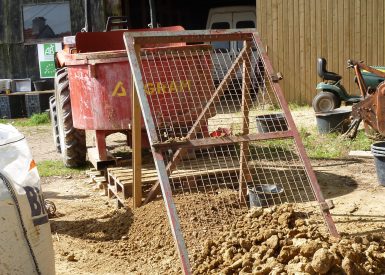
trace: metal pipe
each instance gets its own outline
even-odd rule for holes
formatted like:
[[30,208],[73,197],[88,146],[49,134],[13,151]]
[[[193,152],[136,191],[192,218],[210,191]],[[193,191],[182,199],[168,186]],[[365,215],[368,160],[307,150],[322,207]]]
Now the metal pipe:
[[154,28],[157,27],[156,17],[156,13],[155,2],[154,0],[149,0],[150,14],[150,21],[151,21],[149,25],[150,28]]
[[84,0],[84,4],[85,20],[85,25],[83,29],[81,30],[84,32],[88,32],[92,31],[91,24],[92,26],[91,19],[91,14],[90,7],[91,9],[90,0]]

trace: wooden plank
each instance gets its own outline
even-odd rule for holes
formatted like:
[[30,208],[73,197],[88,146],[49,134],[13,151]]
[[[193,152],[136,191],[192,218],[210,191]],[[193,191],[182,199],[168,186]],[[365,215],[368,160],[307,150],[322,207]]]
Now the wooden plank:
[[[178,173],[170,175],[170,179],[174,179],[173,180],[181,178],[185,179],[192,178],[198,176],[205,176],[220,173],[226,173],[239,171],[239,166],[233,166],[235,167],[225,168],[219,167],[215,169],[211,169],[194,171],[187,171],[183,173]],[[157,180],[158,179],[157,175],[154,175],[153,177],[141,179],[143,184],[147,183],[151,183]],[[118,180],[122,184],[132,184],[132,181],[129,177],[125,179]]]
[[[304,1],[306,0],[299,0],[298,7],[298,34],[299,38],[298,40],[299,44],[298,59],[298,65],[299,73],[302,77],[300,81],[299,82],[299,89],[303,91],[307,91],[306,86],[306,82],[305,57],[305,16]],[[301,104],[305,102],[306,97],[306,93],[300,93],[296,95],[297,99],[297,102],[301,103]]]
[[360,34],[361,16],[360,1],[355,1],[355,15],[354,26],[355,32],[354,40],[353,42],[355,46],[353,59],[361,59],[360,54]]
[[25,95],[34,95],[49,94],[53,94],[54,92],[54,90],[47,90],[45,91],[38,91],[22,92],[16,92],[8,94],[8,96],[12,96]]
[[[132,150],[133,172],[133,181],[134,181],[132,193],[133,195],[133,209],[140,207],[142,203],[142,178],[141,174],[142,166],[142,159],[141,152],[142,148],[141,139],[141,110],[137,91],[136,90],[136,85],[132,85]],[[139,55],[139,49],[137,46],[136,49],[137,55]],[[131,83],[134,84],[134,80],[132,76]]]
[[344,48],[344,40],[346,39],[346,35],[343,31],[344,25],[343,23],[345,19],[343,7],[344,1],[337,1],[336,10],[334,14],[335,14],[337,37],[337,49],[338,67],[337,65],[338,70],[337,73],[342,75],[346,69],[346,60],[343,53],[347,51]]
[[311,72],[309,69],[311,66],[310,50],[310,46],[309,41],[310,43],[311,27],[311,17],[310,4],[311,0],[307,0],[302,2],[303,8],[303,43],[304,45],[302,61],[303,63],[302,67],[304,78],[303,85],[304,93],[302,93],[301,104],[305,104],[311,100],[311,91],[315,88],[312,84],[310,88],[310,84]]
[[[178,174],[186,172],[187,173],[196,170],[206,170],[208,165],[210,169],[224,167],[222,166],[227,164],[228,159],[224,158],[219,158],[218,161],[213,163],[211,162],[208,164],[205,161],[205,159],[198,159],[198,160],[194,162],[190,162],[187,164],[189,167],[185,169],[177,169],[173,171],[172,175],[178,175]],[[127,176],[131,176],[132,178],[132,169],[128,168],[124,170],[120,170],[119,173],[110,173],[109,175],[114,177],[118,179],[121,177]],[[156,170],[154,166],[152,169],[147,169],[149,170],[142,171],[142,180],[145,178],[156,174]],[[232,159],[232,164],[233,162],[236,166],[238,164],[238,160],[236,159]],[[184,167],[183,161],[180,166]]]
[[290,72],[290,71],[292,67],[290,63],[288,62],[289,60],[289,31],[288,22],[289,18],[288,1],[284,0],[281,0],[283,3],[282,7],[283,11],[282,24],[281,23],[282,28],[280,34],[280,38],[281,36],[283,40],[282,61],[283,65],[281,69],[283,74],[284,78],[282,81],[282,86],[286,97],[289,90],[288,83],[292,77],[292,72]]
[[378,0],[378,11],[379,15],[377,19],[378,21],[378,30],[380,30],[380,32],[378,32],[378,54],[377,65],[384,65],[385,63],[385,55],[384,51],[385,45],[385,34],[384,30],[385,26],[384,19],[385,21],[385,16],[380,16],[384,14],[385,14],[385,4],[383,0]]
[[272,24],[271,27],[272,33],[271,38],[272,36],[271,43],[271,49],[272,51],[270,55],[272,60],[273,64],[275,64],[275,68],[279,67],[277,66],[279,62],[278,56],[277,56],[279,51],[278,46],[278,7],[277,0],[272,0],[271,3],[271,20]]
[[323,26],[324,27],[323,32],[323,36],[322,43],[324,46],[326,52],[325,56],[328,62],[327,67],[329,71],[336,71],[336,69],[334,66],[335,60],[333,54],[333,45],[334,41],[333,32],[333,28],[334,28],[332,20],[333,8],[333,4],[334,0],[328,0],[326,1],[325,14],[325,20]]
[[98,177],[94,177],[93,179],[96,183],[101,182],[106,182],[106,178],[103,176],[96,176]]
[[309,64],[306,70],[309,71],[310,77],[309,81],[311,86],[308,91],[310,98],[308,98],[307,103],[311,102],[316,93],[315,86],[318,81],[318,76],[316,72],[316,61],[318,57],[317,48],[317,37],[318,39],[317,33],[318,21],[319,15],[316,9],[316,0],[310,0],[310,4],[308,16],[310,17],[310,30],[308,31],[310,40],[308,44],[310,54],[309,57]]
[[[349,11],[349,19],[348,26],[346,27],[350,35],[349,41],[350,45],[349,50],[350,48],[349,57],[350,58],[354,58],[355,54],[355,36],[356,38],[355,29],[356,20],[355,15],[355,0],[350,0],[348,4],[349,4],[349,7],[347,7]],[[346,82],[350,85],[345,86],[350,91],[356,90],[358,92],[357,89],[353,89],[352,82],[353,81],[346,81],[344,82],[345,84],[343,85],[346,85]],[[345,76],[344,74],[345,79],[349,79],[346,75],[350,72],[345,72]],[[358,93],[354,94],[358,95]]]
[[363,60],[365,60],[367,64],[374,64],[374,55],[375,47],[378,45],[373,44],[373,37],[377,35],[377,31],[376,33],[373,24],[373,12],[372,8],[374,4],[375,1],[367,1],[366,4],[366,15],[367,13],[366,21],[365,26],[366,24],[366,37],[367,35],[366,44],[366,59]]
[[351,150],[353,151],[350,151],[348,155],[353,157],[366,158],[373,158],[373,153],[372,155],[371,151],[357,151]]
[[383,26],[380,26],[380,29],[376,22],[378,19],[378,1],[374,0],[371,7],[372,9],[371,17],[369,17],[369,21],[370,19],[372,24],[372,29],[369,28],[370,35],[372,36],[371,47],[371,53],[372,55],[370,64],[379,64],[378,61],[378,31],[382,29],[382,32],[384,32]]
[[289,16],[288,24],[289,28],[288,33],[289,33],[288,42],[288,62],[290,67],[287,71],[287,76],[285,76],[285,79],[287,86],[288,91],[286,91],[285,96],[286,97],[288,101],[293,100],[294,96],[293,97],[294,92],[295,78],[296,73],[295,62],[295,57],[294,53],[295,41],[294,35],[295,31],[294,20],[294,0],[288,0]]
[[[242,135],[249,135],[249,127],[250,123],[249,118],[249,107],[251,100],[249,92],[250,86],[250,78],[246,76],[250,75],[251,69],[251,65],[249,60],[244,60],[242,66],[242,91],[241,112],[243,117],[242,122],[241,131]],[[239,185],[240,183],[239,192],[239,196],[240,202],[246,204],[247,187],[247,183],[251,180],[250,170],[247,164],[248,160],[249,142],[242,142],[240,145],[240,168]],[[244,46],[248,49],[246,53],[251,54],[250,47],[246,42]]]
[[349,19],[350,13],[349,15],[350,10],[349,1],[351,0],[346,0],[348,1],[343,1],[341,6],[338,7],[343,11],[342,16],[343,19],[338,23],[342,26],[340,26],[340,34],[342,37],[342,41],[340,42],[341,60],[341,67],[343,68],[341,71],[341,75],[342,75],[344,79],[343,83],[346,89],[347,88],[349,92],[350,90],[349,88],[350,80],[348,77],[344,78],[348,70],[346,70],[346,61],[351,57],[349,57],[351,53],[350,48],[350,43],[351,35],[350,28],[349,23],[350,25]]
[[260,15],[258,17],[257,15],[257,20],[259,19],[257,26],[257,29],[263,39],[264,44],[267,44],[267,40],[265,40],[265,39],[267,35],[266,26],[267,28],[267,23],[266,10],[267,12],[266,5],[266,1],[264,0],[260,0],[262,1],[257,1],[257,9],[256,14]]
[[[293,14],[294,20],[294,52],[293,50],[294,58],[294,76],[301,76],[295,79],[295,81],[293,77],[293,86],[295,85],[297,90],[303,90],[301,84],[303,75],[302,77],[301,71],[300,68],[300,54],[301,50],[300,41],[300,33],[301,25],[299,8],[299,4],[300,0],[294,0],[294,16]],[[292,101],[300,102],[301,98],[301,93],[297,93],[294,89],[289,102]]]
[[331,56],[332,65],[331,67],[333,72],[339,72],[339,60],[340,58],[338,48],[338,26],[337,7],[338,1],[332,1],[329,2],[331,10],[330,11],[328,15],[329,17],[330,15],[331,30],[330,28],[331,33],[329,35],[328,45]]
[[277,20],[277,50],[276,54],[277,58],[277,62],[275,62],[275,68],[278,72],[282,72],[284,65],[285,61],[284,63],[283,54],[284,54],[282,44],[283,46],[283,35],[282,31],[283,25],[283,4],[282,0],[278,0],[277,7],[278,12],[277,10],[278,15]]

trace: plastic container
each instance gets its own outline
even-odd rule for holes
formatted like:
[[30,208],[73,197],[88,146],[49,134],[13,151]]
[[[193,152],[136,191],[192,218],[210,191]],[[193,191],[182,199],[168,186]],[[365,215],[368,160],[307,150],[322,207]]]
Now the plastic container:
[[371,145],[371,150],[374,157],[374,159],[376,170],[378,182],[380,185],[385,186],[385,142],[378,142]]
[[351,110],[333,110],[333,111],[321,113],[316,113],[316,119],[318,131],[321,134],[325,134],[333,132],[337,132],[342,133],[349,129],[348,128],[350,123],[350,119]]
[[48,84],[47,80],[36,80],[38,81],[34,81],[33,83],[35,91],[44,91],[48,89]]
[[277,113],[279,114],[272,114],[262,115],[256,116],[257,129],[259,133],[265,133],[281,131],[287,131],[288,129],[287,123],[285,118],[283,114],[281,113]]
[[264,207],[274,205],[274,200],[278,198],[279,198],[279,194],[283,192],[283,188],[273,184],[265,184],[255,187],[249,187],[248,190],[249,200],[250,204],[250,208],[255,207]]
[[1,254],[0,269],[0,274],[41,274],[48,275],[55,274],[54,253],[50,227],[47,212],[45,208],[42,193],[40,186],[40,180],[35,163],[32,158],[31,154],[24,136],[11,125],[0,124],[0,250]]
[[16,93],[17,92],[29,92],[32,90],[31,87],[31,80],[30,78],[26,78],[24,79],[13,79],[12,82],[12,92]]

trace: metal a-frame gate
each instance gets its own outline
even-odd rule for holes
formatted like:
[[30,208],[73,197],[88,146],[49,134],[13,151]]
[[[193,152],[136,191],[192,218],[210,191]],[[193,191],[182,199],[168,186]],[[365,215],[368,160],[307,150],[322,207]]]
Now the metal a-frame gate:
[[267,207],[284,203],[292,203],[306,207],[314,207],[314,201],[331,234],[338,237],[335,226],[325,202],[301,140],[271,64],[264,50],[258,34],[248,30],[212,30],[201,31],[126,33],[124,38],[136,88],[136,94],[149,138],[158,176],[146,201],[151,200],[161,188],[170,224],[182,265],[183,272],[189,275],[194,265],[191,255],[200,244],[198,240],[214,235],[226,225],[230,225],[251,206]]

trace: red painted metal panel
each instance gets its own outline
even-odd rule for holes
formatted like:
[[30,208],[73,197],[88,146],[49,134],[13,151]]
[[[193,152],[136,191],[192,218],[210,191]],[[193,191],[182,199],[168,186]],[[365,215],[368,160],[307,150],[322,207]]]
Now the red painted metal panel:
[[113,62],[104,64],[68,66],[70,85],[72,110],[74,126],[79,129],[96,130],[119,130],[128,129],[131,121],[131,110],[126,107],[131,105],[131,98],[130,93],[131,89],[130,70],[128,62],[120,62],[114,63]]
[[[131,70],[128,61],[122,61],[121,57],[95,60],[85,58],[85,63],[89,64],[72,63],[68,67],[74,127],[79,129],[94,130],[121,130],[128,129],[131,122],[131,109],[126,106],[131,106]],[[149,82],[145,81],[146,92],[148,97],[152,97],[152,111],[155,117],[162,117],[162,125],[166,128],[173,125],[175,121],[180,122],[185,118],[193,102],[187,98],[181,102],[180,94],[192,89],[196,93],[202,93],[202,98],[208,99],[212,96],[207,92],[211,89],[201,89],[198,76],[213,70],[210,56],[206,54],[192,54],[188,53],[175,59],[172,50],[180,47],[163,47],[164,51],[170,49],[169,55],[157,56],[151,56],[152,49],[146,50],[151,60],[143,60],[143,68],[148,67],[148,62],[156,62],[156,71],[163,71],[163,62],[170,62],[171,58],[177,67],[187,68],[193,59],[202,66],[195,71],[186,71],[182,77],[178,71],[164,71],[159,78],[152,78],[148,75]],[[183,48],[188,52],[188,48],[198,49],[196,48],[207,49],[208,45],[186,46]],[[199,114],[195,112],[187,116],[190,122],[194,121]],[[207,126],[202,122],[203,132],[208,135]],[[210,115],[215,115],[215,110],[211,110]],[[147,70],[147,75],[152,73]]]
[[[162,31],[180,31],[185,29],[181,26],[172,26],[168,27],[164,27],[149,29],[134,29],[124,30],[105,32],[81,32],[76,34],[76,48],[79,53],[92,52],[107,51],[124,50],[125,48],[123,37],[123,33],[127,32],[131,32]],[[178,43],[178,45],[185,45],[185,43]],[[171,45],[169,44],[164,44],[164,46]]]

